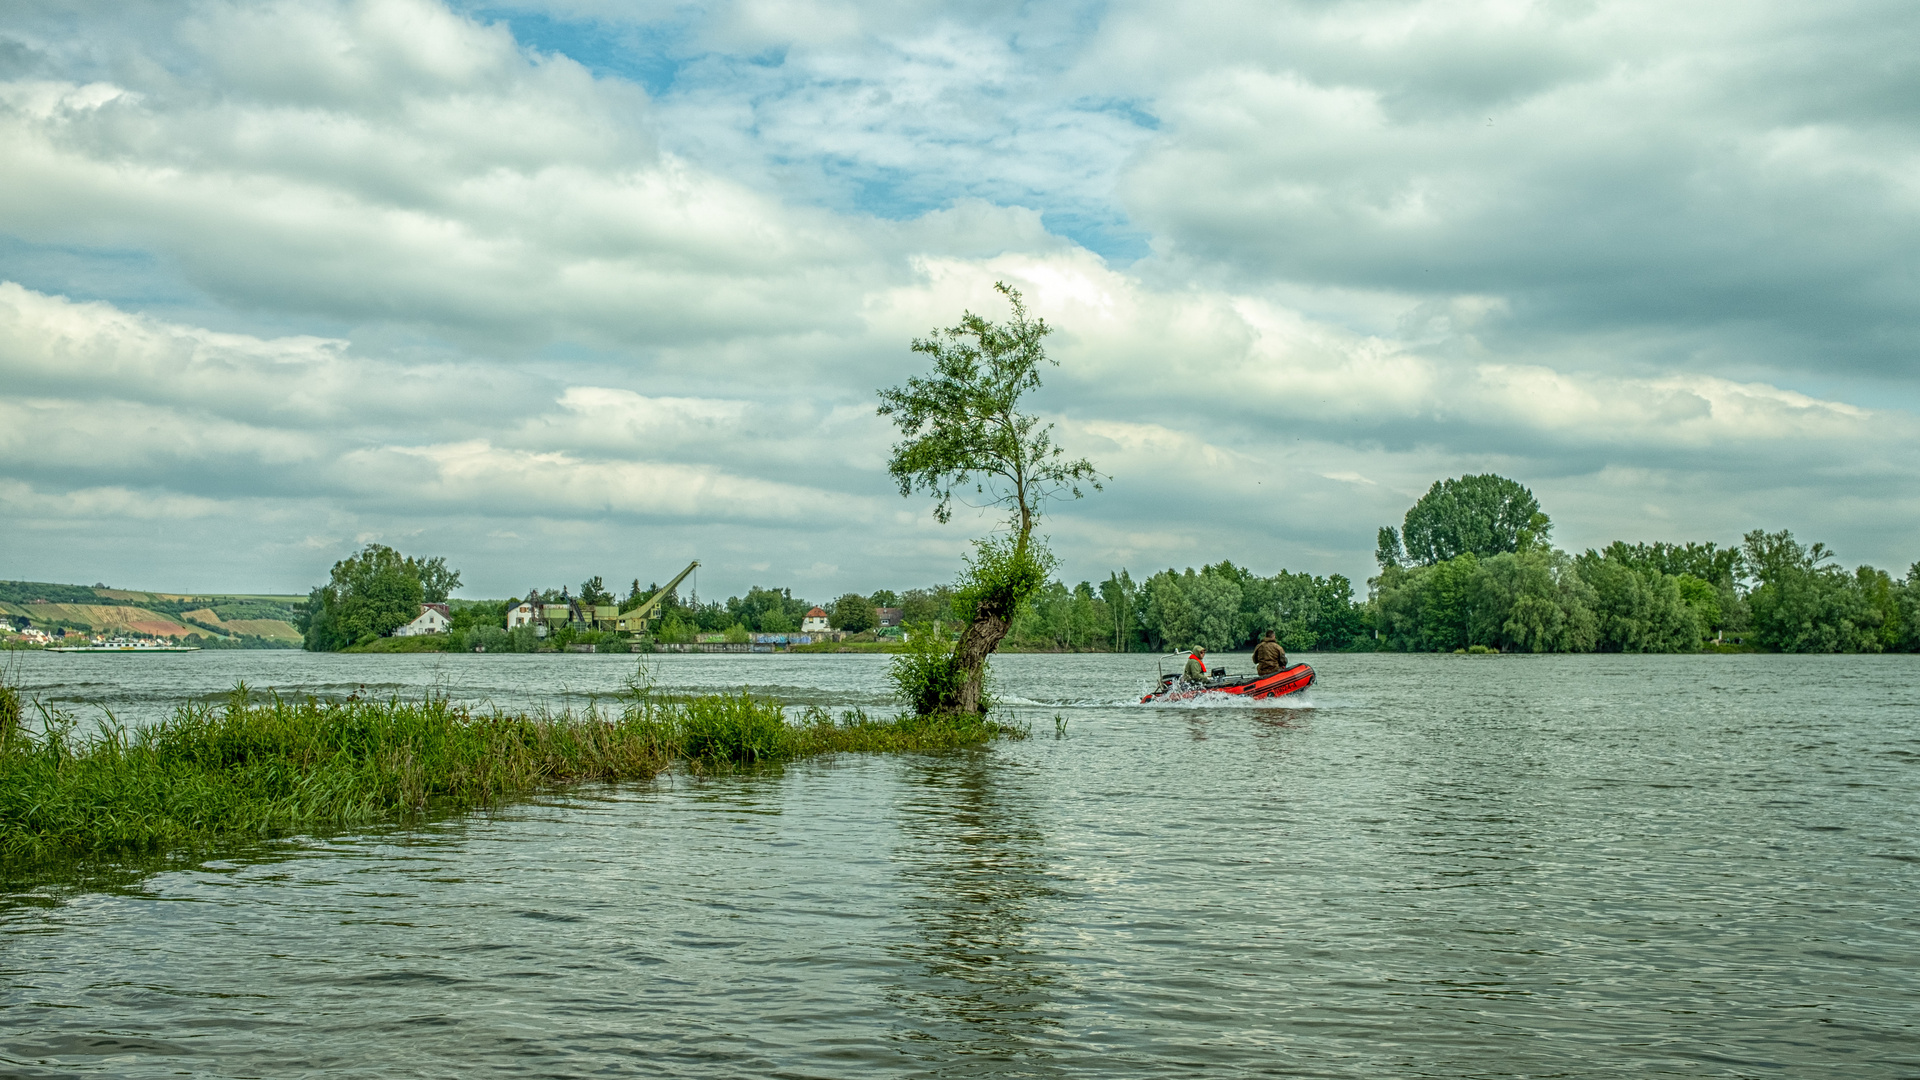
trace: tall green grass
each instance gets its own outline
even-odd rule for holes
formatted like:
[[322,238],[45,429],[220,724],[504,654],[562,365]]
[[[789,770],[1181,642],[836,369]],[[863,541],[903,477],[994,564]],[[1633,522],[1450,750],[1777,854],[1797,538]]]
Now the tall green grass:
[[778,703],[744,694],[669,700],[638,697],[616,711],[546,716],[479,714],[443,700],[368,702],[253,700],[242,686],[222,706],[185,705],[164,721],[134,731],[109,723],[96,733],[78,736],[71,716],[41,707],[37,726],[25,721],[17,690],[0,684],[0,863],[15,865],[71,856],[137,853],[344,829],[490,805],[527,793],[579,782],[647,779],[676,766],[705,774],[835,752],[926,750],[973,746],[1020,731],[976,718],[873,720],[855,711],[837,719],[817,708],[788,724]]

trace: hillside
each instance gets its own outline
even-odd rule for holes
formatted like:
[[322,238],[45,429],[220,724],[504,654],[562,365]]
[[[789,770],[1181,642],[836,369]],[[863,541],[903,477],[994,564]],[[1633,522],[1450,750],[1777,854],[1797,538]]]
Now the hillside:
[[60,630],[95,635],[137,635],[192,640],[204,646],[268,648],[297,647],[301,637],[295,623],[303,596],[220,594],[175,594],[38,582],[0,581],[0,614],[17,629],[29,625],[57,636]]

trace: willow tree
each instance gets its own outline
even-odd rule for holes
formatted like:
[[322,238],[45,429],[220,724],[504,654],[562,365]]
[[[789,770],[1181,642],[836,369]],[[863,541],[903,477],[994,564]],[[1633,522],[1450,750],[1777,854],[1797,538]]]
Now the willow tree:
[[879,414],[891,418],[903,437],[893,448],[888,470],[905,498],[920,490],[934,497],[934,518],[950,523],[955,500],[1006,510],[1006,528],[978,541],[956,593],[955,610],[968,623],[951,654],[932,659],[940,671],[921,670],[902,686],[919,712],[984,712],[983,686],[986,660],[1005,636],[1020,603],[1044,584],[1054,560],[1033,534],[1046,501],[1058,497],[1081,498],[1084,486],[1100,489],[1100,475],[1088,459],[1069,459],[1053,441],[1051,425],[1022,410],[1022,398],[1041,387],[1041,366],[1058,363],[1046,355],[1043,340],[1053,328],[1028,314],[1019,291],[1001,282],[994,287],[1011,302],[1011,318],[1000,324],[966,311],[959,324],[913,341],[912,350],[932,358],[932,373],[880,392]]

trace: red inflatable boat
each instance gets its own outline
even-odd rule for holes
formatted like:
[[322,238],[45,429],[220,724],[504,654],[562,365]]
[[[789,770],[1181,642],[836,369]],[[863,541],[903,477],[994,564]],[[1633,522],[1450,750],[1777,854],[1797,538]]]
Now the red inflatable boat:
[[1178,675],[1163,675],[1158,688],[1142,698],[1141,702],[1175,702],[1216,695],[1228,695],[1259,699],[1277,698],[1305,690],[1316,681],[1315,671],[1308,664],[1300,663],[1265,676],[1245,676],[1221,675],[1198,682],[1187,682]]

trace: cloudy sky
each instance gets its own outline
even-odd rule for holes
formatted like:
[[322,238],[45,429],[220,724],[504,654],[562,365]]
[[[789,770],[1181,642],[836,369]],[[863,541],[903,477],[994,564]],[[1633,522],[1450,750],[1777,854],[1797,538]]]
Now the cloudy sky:
[[1039,410],[1113,478],[1104,494],[1055,507],[1047,527],[1070,580],[1214,561],[1367,577],[1374,537],[1437,478],[1493,470],[1532,486],[1572,550],[1617,539],[1734,541],[1750,527],[1786,528],[1898,573],[1919,556],[1920,12],[1910,3],[1396,2],[896,3],[781,0],[480,5],[422,0],[165,3],[14,0],[0,16],[0,576],[182,590],[302,591],[362,542],[449,556],[476,597],[582,580],[663,579],[697,556],[707,597],[775,583],[814,598],[949,579],[978,520],[933,523],[925,499],[901,500],[883,471],[892,435],[873,394],[921,369],[909,340],[971,309],[999,317],[993,281],[1013,283],[1058,331]]

